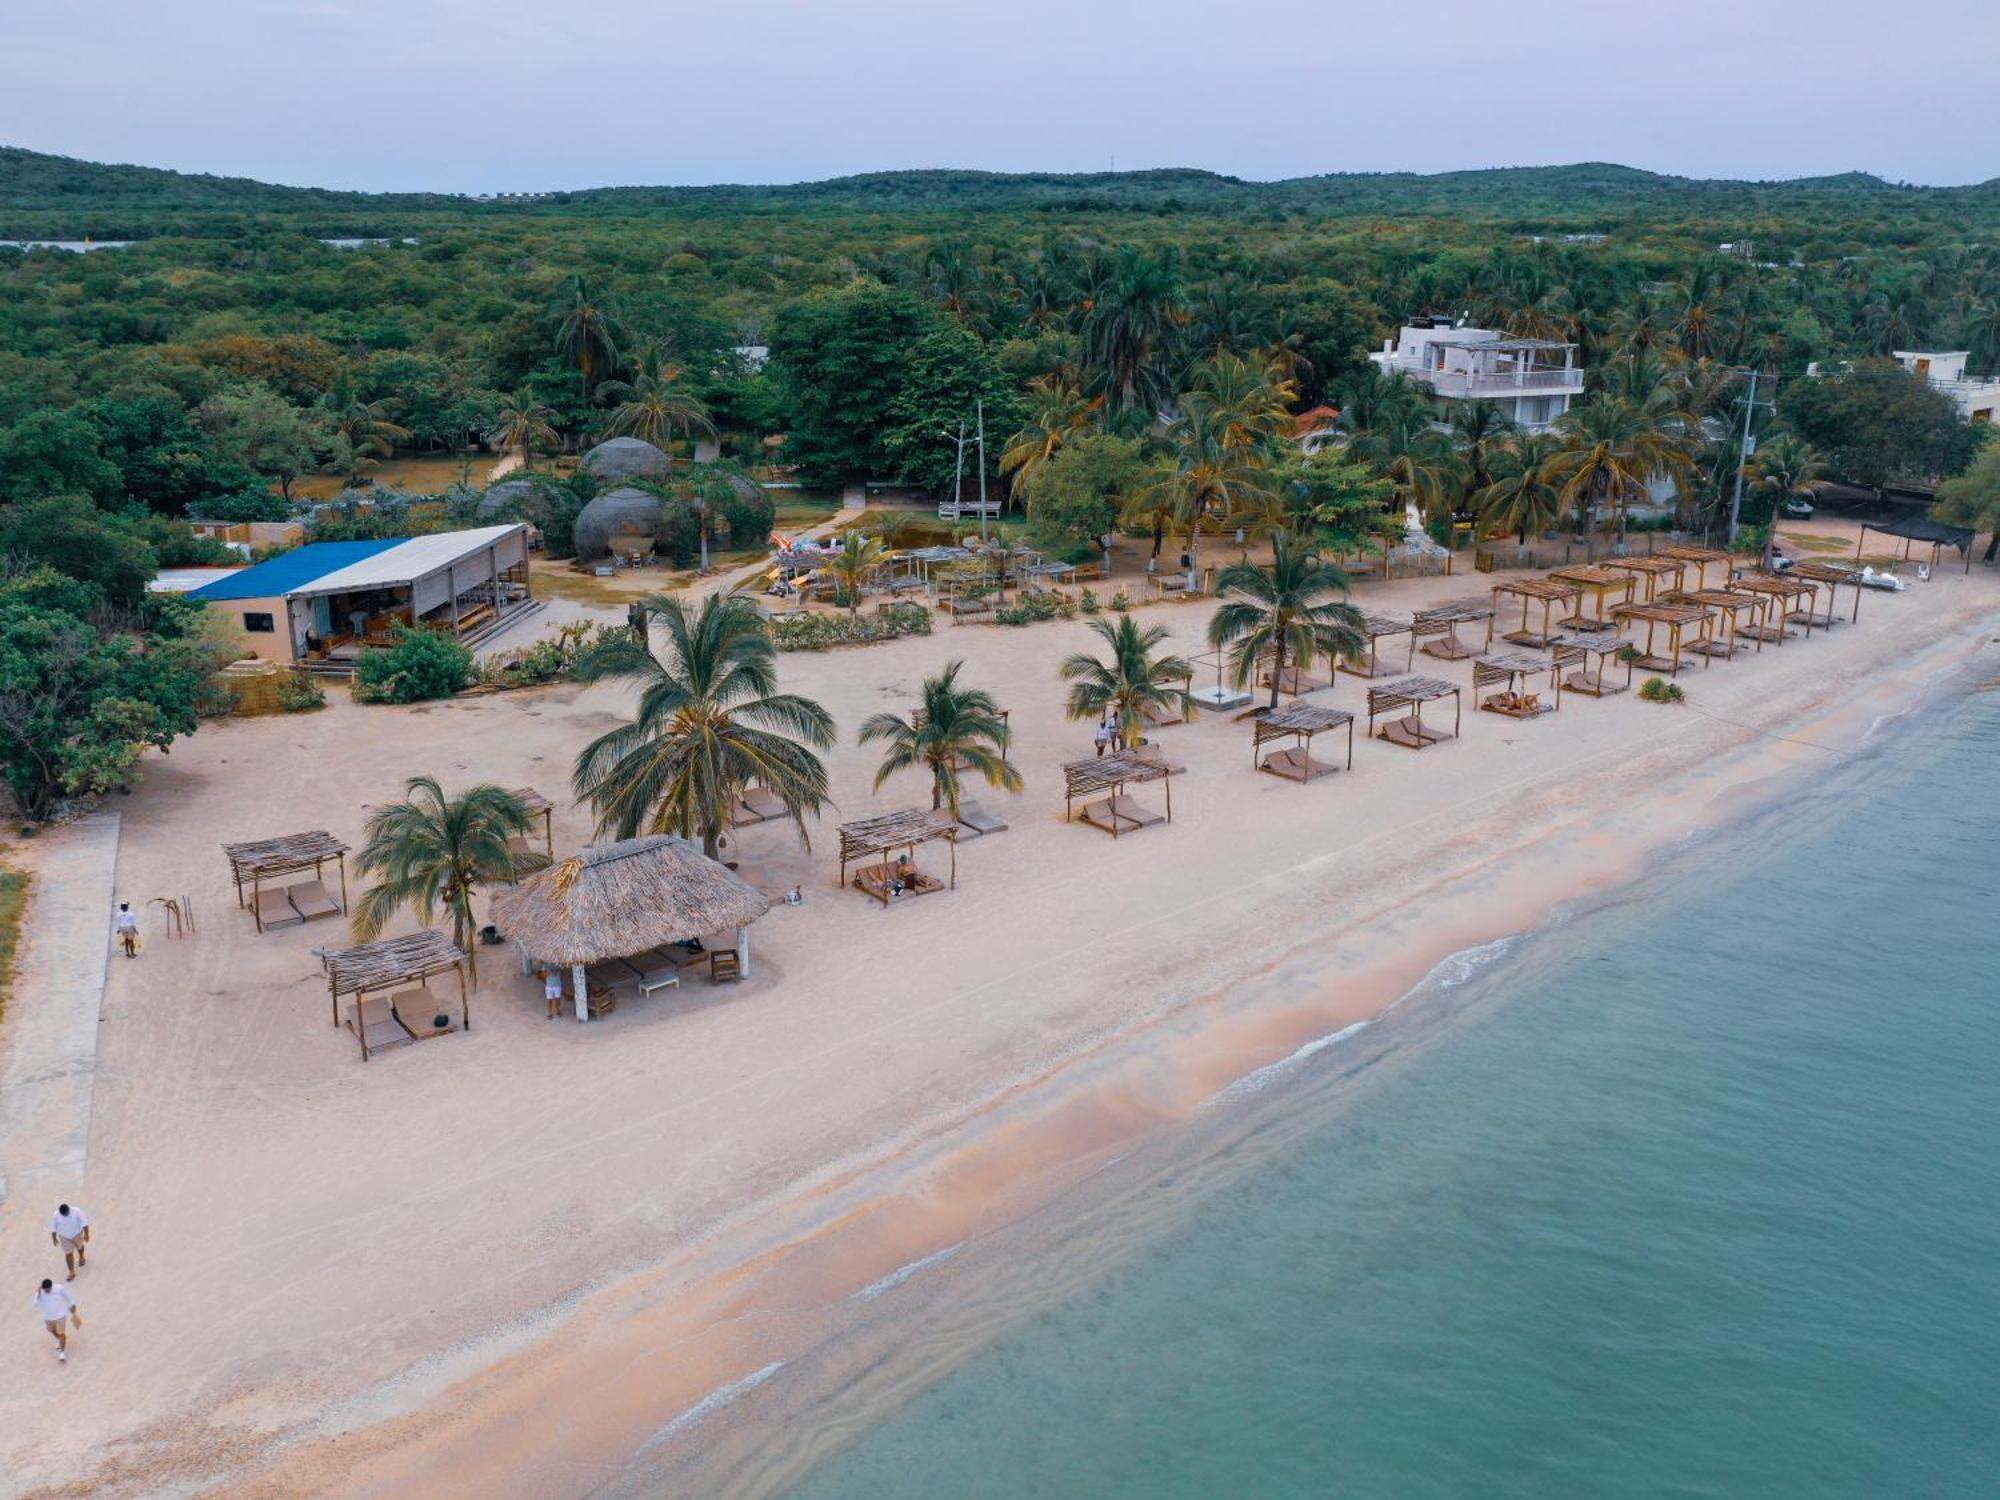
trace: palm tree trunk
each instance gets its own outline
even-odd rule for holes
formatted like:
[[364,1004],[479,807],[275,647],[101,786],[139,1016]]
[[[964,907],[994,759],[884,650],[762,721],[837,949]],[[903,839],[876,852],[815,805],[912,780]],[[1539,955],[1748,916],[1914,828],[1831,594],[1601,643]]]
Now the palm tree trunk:
[[1285,648],[1283,636],[1279,634],[1274,641],[1274,660],[1269,707],[1270,711],[1276,711],[1279,705],[1279,688],[1284,668]]

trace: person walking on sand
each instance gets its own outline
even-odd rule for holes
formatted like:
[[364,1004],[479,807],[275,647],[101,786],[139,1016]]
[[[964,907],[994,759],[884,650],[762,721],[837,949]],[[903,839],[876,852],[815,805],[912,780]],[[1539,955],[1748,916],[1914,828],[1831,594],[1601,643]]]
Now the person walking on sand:
[[1108,718],[1100,721],[1096,729],[1094,737],[1097,757],[1102,759],[1112,740],[1112,727]]
[[114,931],[120,942],[125,956],[130,959],[136,956],[139,946],[139,927],[136,915],[130,908],[129,903],[121,902],[114,919]]
[[81,1328],[81,1318],[74,1298],[66,1286],[57,1286],[50,1278],[44,1278],[34,1296],[34,1303],[44,1322],[46,1328],[57,1344],[59,1361],[67,1362],[67,1327]]
[[74,1280],[77,1272],[85,1263],[85,1253],[89,1238],[89,1225],[87,1217],[81,1208],[63,1202],[50,1221],[51,1241],[62,1251],[68,1271],[68,1280]]

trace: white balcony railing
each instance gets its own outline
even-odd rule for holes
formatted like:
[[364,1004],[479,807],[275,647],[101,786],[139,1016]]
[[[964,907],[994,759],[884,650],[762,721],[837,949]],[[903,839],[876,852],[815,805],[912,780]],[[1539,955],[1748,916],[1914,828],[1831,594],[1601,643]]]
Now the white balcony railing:
[[1581,391],[1585,372],[1577,368],[1566,369],[1558,367],[1526,368],[1485,372],[1426,369],[1415,365],[1389,364],[1387,369],[1402,371],[1440,395],[1475,399]]

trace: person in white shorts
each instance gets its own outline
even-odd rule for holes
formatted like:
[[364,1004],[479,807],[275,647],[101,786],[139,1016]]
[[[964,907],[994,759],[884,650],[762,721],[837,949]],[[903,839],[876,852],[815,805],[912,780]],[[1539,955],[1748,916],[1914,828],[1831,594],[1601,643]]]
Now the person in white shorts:
[[57,1344],[59,1361],[67,1362],[67,1325],[80,1328],[81,1321],[76,1302],[66,1286],[58,1286],[50,1279],[44,1277],[34,1297],[35,1305],[47,1329]]
[[77,1272],[85,1263],[87,1244],[89,1240],[89,1221],[81,1208],[65,1203],[60,1205],[50,1222],[51,1241],[63,1252],[69,1280],[74,1280]]

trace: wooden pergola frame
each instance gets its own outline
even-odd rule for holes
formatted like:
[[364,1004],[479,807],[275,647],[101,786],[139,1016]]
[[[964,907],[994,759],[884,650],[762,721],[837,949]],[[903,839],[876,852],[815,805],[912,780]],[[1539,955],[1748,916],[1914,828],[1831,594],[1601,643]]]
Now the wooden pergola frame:
[[[957,825],[947,810],[937,809],[908,809],[840,825],[840,886],[846,887],[848,863],[907,849],[913,857],[916,847],[933,840],[945,840],[950,851],[949,888],[955,889]],[[886,908],[889,901],[878,897]]]
[[323,875],[323,865],[329,859],[337,861],[340,870],[341,912],[347,914],[348,900],[344,856],[350,847],[323,829],[262,840],[222,845],[231,868],[239,908],[244,907],[244,886],[247,878],[251,887],[250,907],[260,935],[265,931],[258,900],[262,880],[311,870],[317,880]]
[[[1647,627],[1646,648],[1632,665],[1676,677],[1682,665],[1681,659],[1687,627],[1698,626],[1697,641],[1712,638],[1713,618],[1709,610],[1699,606],[1650,602],[1618,607],[1615,613],[1622,624],[1633,621],[1643,621]],[[1663,625],[1670,629],[1671,657],[1661,657],[1654,652],[1656,629]],[[1710,658],[1702,653],[1704,669],[1710,664]]]
[[1363,618],[1363,631],[1368,642],[1368,654],[1365,665],[1356,665],[1349,659],[1337,658],[1335,665],[1336,674],[1343,671],[1358,677],[1373,678],[1392,672],[1393,668],[1382,668],[1379,659],[1378,640],[1412,632],[1413,621],[1367,612]]
[[1731,554],[1722,549],[1688,545],[1675,545],[1661,548],[1657,555],[1694,567],[1697,573],[1696,589],[1706,589],[1706,568],[1711,565],[1720,565],[1726,583],[1732,559]]
[[[1732,591],[1757,595],[1768,600],[1769,609],[1766,621],[1757,627],[1760,635],[1781,645],[1793,633],[1786,627],[1789,620],[1804,622],[1808,638],[1813,627],[1811,603],[1817,593],[1814,585],[1791,581],[1780,575],[1756,575],[1736,579],[1732,585]],[[1794,612],[1792,604],[1801,598],[1808,602],[1804,613]]]
[[540,816],[544,823],[546,852],[553,858],[553,841],[552,822],[553,806],[547,798],[533,788],[524,787],[513,790],[512,794],[531,818]]
[[[1732,658],[1744,635],[1752,640],[1756,651],[1760,652],[1764,639],[1764,617],[1772,605],[1768,596],[1725,589],[1696,589],[1670,592],[1661,596],[1660,603],[1685,604],[1712,609],[1725,628],[1725,638],[1720,640],[1712,636],[1706,643],[1698,642],[1692,648],[1712,657]],[[1746,610],[1750,617],[1746,624],[1742,616]]]
[[[469,1032],[469,997],[464,967],[470,957],[447,937],[427,929],[418,932],[338,950],[320,950],[319,955],[328,978],[333,1025],[340,1026],[339,1002],[343,993],[355,997],[357,1013],[353,1024],[364,1062],[370,1059],[371,1051],[359,1010],[362,995],[424,980],[448,970],[457,970],[461,1003],[461,1028]],[[413,1030],[397,1010],[392,997],[390,1014],[411,1042],[439,1033]]]
[[[1283,779],[1298,779],[1304,785],[1313,778],[1310,744],[1315,735],[1336,729],[1344,724],[1347,728],[1347,771],[1351,772],[1353,764],[1354,715],[1346,711],[1313,704],[1295,703],[1264,715],[1253,723],[1252,767],[1269,770],[1268,765],[1260,765],[1260,752],[1268,741],[1289,736],[1297,740],[1308,765],[1297,778],[1271,771]],[[1331,774],[1334,768],[1330,766],[1318,774]]]
[[[1557,672],[1573,667],[1580,667],[1597,681],[1599,687],[1594,691],[1588,687],[1569,687],[1563,679],[1558,678],[1558,702],[1564,690],[1599,698],[1630,690],[1634,664],[1627,660],[1627,682],[1616,687],[1605,682],[1605,666],[1629,644],[1616,631],[1577,635],[1552,649],[1551,660]],[[1589,663],[1591,656],[1597,657],[1597,666],[1593,673]]]
[[1458,686],[1445,680],[1425,677],[1412,677],[1381,687],[1371,687],[1367,690],[1369,738],[1375,737],[1375,721],[1378,715],[1404,708],[1411,708],[1419,727],[1419,743],[1409,748],[1424,749],[1432,742],[1421,735],[1422,705],[1449,695],[1455,699],[1454,739],[1462,730],[1462,695]]
[[[1576,585],[1543,579],[1525,578],[1492,585],[1495,614],[1499,611],[1502,595],[1511,595],[1521,600],[1521,624],[1518,629],[1504,633],[1502,638],[1518,645],[1541,648],[1553,645],[1563,637],[1561,631],[1552,628],[1552,613],[1557,605],[1566,605],[1574,612],[1579,609],[1583,590]],[[1543,607],[1542,631],[1529,630],[1529,610],[1536,601]],[[1488,645],[1492,641],[1489,628]]]
[[1839,623],[1848,623],[1834,613],[1840,586],[1852,586],[1856,594],[1851,622],[1858,623],[1860,604],[1863,588],[1860,570],[1847,565],[1816,561],[1795,562],[1787,572],[1787,576],[1802,579],[1827,590],[1826,618],[1820,624],[1827,628]]
[[1487,627],[1485,645],[1490,648],[1496,609],[1490,601],[1477,599],[1467,599],[1450,602],[1416,613],[1410,628],[1411,640],[1406,670],[1413,665],[1415,654],[1420,651],[1439,660],[1456,661],[1477,654],[1480,649],[1464,644],[1457,636],[1457,625],[1484,621]]
[[1562,623],[1568,627],[1581,630],[1602,630],[1612,626],[1606,608],[1607,596],[1616,591],[1622,591],[1621,603],[1630,603],[1637,581],[1635,575],[1595,564],[1578,564],[1552,570],[1548,576],[1551,580],[1574,585],[1590,595],[1594,608],[1593,614],[1587,617],[1583,614],[1580,601],[1577,611]]
[[1607,568],[1629,572],[1644,581],[1644,603],[1654,603],[1663,583],[1670,575],[1673,580],[1671,587],[1678,590],[1684,586],[1687,562],[1665,555],[1652,555],[1639,557],[1606,559],[1602,565]]
[[[1555,711],[1560,705],[1561,686],[1555,661],[1522,650],[1483,655],[1473,661],[1472,682],[1477,708],[1519,719]],[[1532,714],[1491,706],[1481,694],[1483,689],[1504,684],[1506,692],[1515,693],[1517,680],[1524,690],[1532,678],[1544,672],[1549,673],[1555,702],[1541,706]]]
[[[1123,750],[1108,755],[1065,763],[1062,767],[1065,780],[1065,822],[1072,821],[1075,802],[1079,799],[1087,800],[1101,792],[1114,798],[1129,783],[1159,780],[1165,784],[1166,822],[1172,823],[1172,784],[1168,767],[1162,763],[1139,759],[1135,751]],[[1114,840],[1118,837],[1117,818],[1114,814],[1110,831]]]

